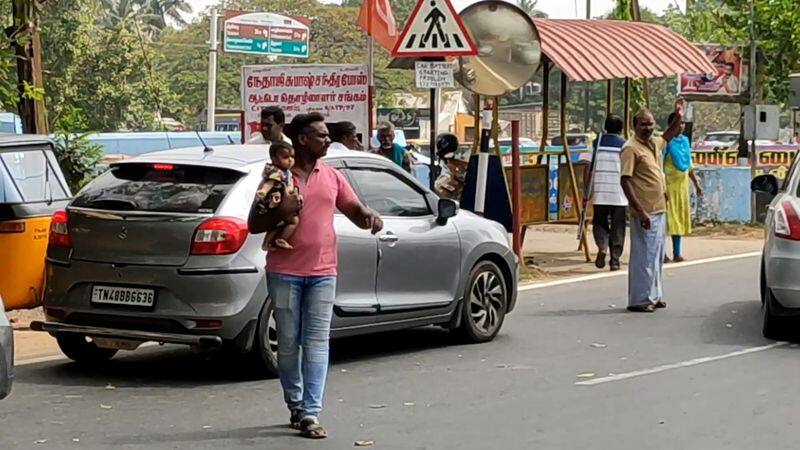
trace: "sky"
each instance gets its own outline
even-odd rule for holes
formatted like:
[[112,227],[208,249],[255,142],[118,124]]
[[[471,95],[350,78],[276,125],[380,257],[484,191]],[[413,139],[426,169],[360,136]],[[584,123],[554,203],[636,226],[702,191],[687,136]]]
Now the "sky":
[[[586,0],[539,0],[537,7],[545,12],[552,18],[585,18]],[[677,0],[640,0],[640,7],[649,9],[657,13],[663,12],[670,4],[675,5]],[[591,0],[592,12],[592,17],[602,15],[610,11],[615,3],[615,0]],[[207,7],[218,2],[215,0],[188,0],[194,10],[193,16],[196,16],[204,12]],[[455,9],[459,11],[475,1],[476,0],[451,0]],[[323,2],[332,3],[340,3],[340,1],[332,0],[323,0]],[[680,0],[676,4],[683,6],[686,1]],[[264,11],[278,13],[280,11]]]

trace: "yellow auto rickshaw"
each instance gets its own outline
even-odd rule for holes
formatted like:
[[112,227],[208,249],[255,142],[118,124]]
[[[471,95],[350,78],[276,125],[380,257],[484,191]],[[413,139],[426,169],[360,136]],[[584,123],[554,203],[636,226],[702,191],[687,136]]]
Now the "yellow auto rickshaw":
[[50,222],[53,211],[65,208],[72,195],[55,156],[52,143],[47,137],[0,133],[0,294],[7,309],[31,308],[40,305]]

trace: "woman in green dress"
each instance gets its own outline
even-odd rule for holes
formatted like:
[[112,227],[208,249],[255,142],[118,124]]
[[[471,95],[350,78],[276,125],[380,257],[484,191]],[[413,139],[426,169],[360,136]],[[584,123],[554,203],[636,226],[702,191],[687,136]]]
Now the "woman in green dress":
[[[670,141],[664,151],[664,171],[668,196],[667,207],[667,234],[671,236],[673,247],[673,261],[678,262],[685,261],[681,249],[681,237],[691,235],[691,221],[690,202],[688,182],[691,178],[698,197],[703,193],[693,170],[691,160],[691,147],[688,139],[684,134],[680,134]],[[668,118],[668,123],[672,122],[674,113]],[[665,256],[665,261],[670,262],[669,258]],[[683,133],[683,122],[680,129]]]

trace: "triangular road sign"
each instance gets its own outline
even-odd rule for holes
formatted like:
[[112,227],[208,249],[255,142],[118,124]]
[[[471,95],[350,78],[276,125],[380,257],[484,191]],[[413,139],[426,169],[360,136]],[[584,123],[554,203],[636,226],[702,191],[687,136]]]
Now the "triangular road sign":
[[391,54],[396,57],[429,57],[462,56],[477,54],[476,46],[460,20],[449,0],[420,0],[411,14],[401,35],[397,41]]

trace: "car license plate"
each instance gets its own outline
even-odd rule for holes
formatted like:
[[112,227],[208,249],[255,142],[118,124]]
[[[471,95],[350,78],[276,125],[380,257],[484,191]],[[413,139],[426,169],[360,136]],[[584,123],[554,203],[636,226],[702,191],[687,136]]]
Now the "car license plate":
[[94,285],[92,291],[91,303],[105,304],[122,305],[142,307],[151,307],[154,305],[155,289],[147,289],[123,287],[117,287]]

